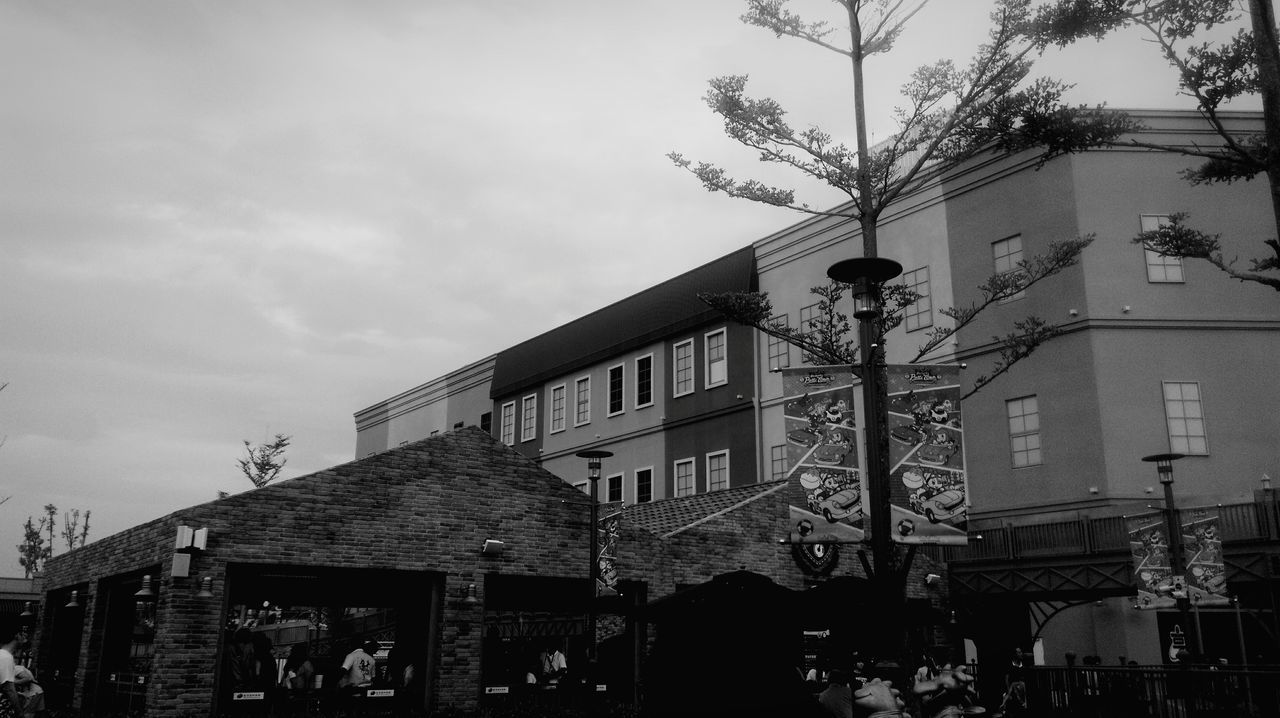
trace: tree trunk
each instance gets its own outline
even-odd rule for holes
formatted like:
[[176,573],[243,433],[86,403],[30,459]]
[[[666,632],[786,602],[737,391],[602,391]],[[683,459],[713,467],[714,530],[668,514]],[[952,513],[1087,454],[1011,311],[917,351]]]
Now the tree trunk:
[[1278,42],[1272,0],[1248,0],[1254,38],[1260,89],[1263,102],[1264,123],[1267,143],[1266,172],[1269,181],[1277,236],[1280,236],[1280,46]]

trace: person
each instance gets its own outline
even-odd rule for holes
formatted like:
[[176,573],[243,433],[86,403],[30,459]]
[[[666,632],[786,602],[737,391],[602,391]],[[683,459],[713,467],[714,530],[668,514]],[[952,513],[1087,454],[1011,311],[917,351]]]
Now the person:
[[818,696],[819,702],[829,715],[835,718],[853,718],[853,692],[849,684],[850,676],[847,671],[840,669],[832,669],[829,674],[827,687]]
[[21,628],[11,621],[7,620],[0,623],[0,718],[16,718],[20,713],[22,702],[16,688],[16,663],[14,654],[24,637]]
[[926,653],[922,655],[920,665],[914,674],[913,682],[917,682],[931,680],[938,676],[937,664],[931,655]]
[[977,694],[973,686],[974,678],[965,665],[944,664],[938,671],[934,678],[918,681],[913,685],[912,690],[920,706],[921,715],[937,717],[963,715],[982,711],[977,703]]
[[252,632],[248,629],[243,627],[236,630],[233,636],[230,652],[230,665],[233,691],[250,691],[255,689],[259,672],[259,664],[255,652]]
[[557,684],[568,672],[566,659],[556,643],[550,642],[539,655],[539,665],[541,680],[544,684]]
[[33,672],[25,666],[17,665],[15,669],[15,687],[22,703],[21,712],[23,716],[33,718],[45,714],[45,704],[43,688],[35,680]]
[[314,666],[310,660],[308,644],[304,642],[295,644],[291,647],[289,655],[284,665],[281,686],[289,691],[306,691],[312,688],[314,680],[315,671]]
[[361,645],[357,645],[344,659],[341,668],[342,673],[339,678],[338,687],[343,688],[366,688],[370,686],[373,680],[376,662],[372,655],[378,650],[378,642],[370,640]]

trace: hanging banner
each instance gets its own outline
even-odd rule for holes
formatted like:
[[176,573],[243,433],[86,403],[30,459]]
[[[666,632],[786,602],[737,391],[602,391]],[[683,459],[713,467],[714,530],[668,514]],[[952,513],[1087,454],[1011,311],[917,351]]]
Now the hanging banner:
[[1230,602],[1226,592],[1226,578],[1219,527],[1219,513],[1216,507],[1181,510],[1182,547],[1186,565],[1185,580],[1187,595],[1193,604],[1204,605],[1226,605]]
[[601,504],[602,515],[597,524],[597,547],[598,573],[596,588],[596,596],[611,596],[617,594],[617,546],[620,535],[620,524],[623,511],[621,503]]
[[887,369],[890,493],[892,540],[903,543],[962,545],[967,544],[968,496],[961,408],[960,365],[889,365]]
[[782,370],[788,485],[787,490],[790,501],[790,541],[799,543],[820,544],[862,541],[865,500],[860,454],[862,445],[855,416],[855,377],[848,367],[804,367]]
[[1172,592],[1181,589],[1181,576],[1175,581],[1172,570],[1170,549],[1166,534],[1166,523],[1162,513],[1126,516],[1125,521],[1129,538],[1137,597],[1135,607],[1142,609],[1172,608],[1176,603]]

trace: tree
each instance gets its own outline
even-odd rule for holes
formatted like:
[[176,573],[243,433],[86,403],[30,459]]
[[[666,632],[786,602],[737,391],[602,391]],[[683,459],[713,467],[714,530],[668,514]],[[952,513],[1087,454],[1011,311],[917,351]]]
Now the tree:
[[57,531],[56,523],[57,507],[53,504],[46,504],[41,519],[37,522],[30,515],[24,525],[24,536],[23,543],[18,545],[19,561],[28,578],[41,570],[45,561],[53,556],[55,535],[61,535],[70,551],[86,544],[89,530],[90,510],[83,511],[83,525],[81,525],[81,511],[76,508],[64,514],[64,525],[61,532]]
[[24,531],[24,537],[23,542],[17,546],[19,553],[19,563],[23,567],[26,578],[31,578],[34,574],[39,572],[43,564],[52,554],[52,548],[45,545],[43,534],[44,517],[38,526],[30,515],[23,527]]
[[74,509],[64,514],[64,522],[61,535],[69,551],[84,546],[87,542],[87,538],[89,530],[91,511],[86,509],[83,514],[83,526],[80,525],[81,513],[79,509]]
[[[1249,29],[1242,28],[1223,42],[1201,42],[1196,39],[1214,28],[1242,22],[1243,15],[1237,0],[1054,0],[1037,10],[1026,32],[1040,47],[1061,46],[1089,37],[1099,39],[1120,28],[1135,27],[1142,30],[1176,72],[1181,93],[1194,99],[1200,112],[1215,133],[1217,146],[1168,144],[1130,136],[1113,144],[1179,153],[1200,160],[1199,166],[1184,171],[1183,177],[1193,184],[1231,183],[1265,176],[1269,184],[1275,229],[1280,236],[1280,49],[1271,0],[1248,0]],[[1177,211],[1163,227],[1138,234],[1133,241],[1166,256],[1203,259],[1231,277],[1280,290],[1280,240],[1262,237],[1265,255],[1249,259],[1249,269],[1238,268],[1238,260],[1224,255],[1220,234],[1207,233],[1188,225],[1189,214]],[[1261,95],[1264,119],[1263,131],[1242,131],[1231,126],[1221,114],[1224,104],[1248,95]]]
[[237,464],[244,475],[259,489],[277,478],[287,462],[284,454],[291,441],[291,436],[276,434],[273,440],[254,447],[247,439],[243,441],[247,456],[237,460]]

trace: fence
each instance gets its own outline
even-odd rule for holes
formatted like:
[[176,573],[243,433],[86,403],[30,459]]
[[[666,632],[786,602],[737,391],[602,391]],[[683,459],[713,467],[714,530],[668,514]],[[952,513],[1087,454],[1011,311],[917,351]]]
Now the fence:
[[1280,714],[1280,671],[1221,669],[1203,667],[1173,668],[1147,666],[1143,667],[1036,667],[1027,673],[1029,715],[1046,717],[1099,718],[1271,718]]

